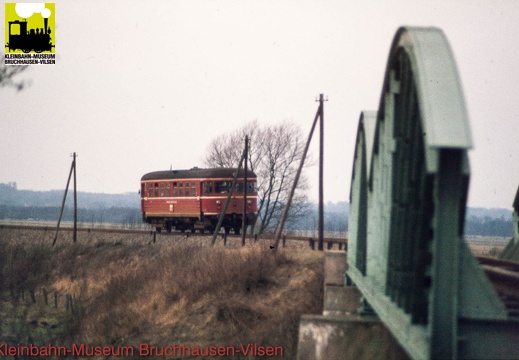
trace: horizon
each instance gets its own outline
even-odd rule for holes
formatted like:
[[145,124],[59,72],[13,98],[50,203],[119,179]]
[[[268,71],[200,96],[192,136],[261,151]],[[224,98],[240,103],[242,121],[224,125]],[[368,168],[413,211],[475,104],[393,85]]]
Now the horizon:
[[[131,195],[140,196],[139,192],[131,192],[131,191],[119,193],[109,193],[93,191],[83,191],[77,188],[77,193],[89,194],[106,195]],[[486,207],[474,206],[470,206],[467,204],[466,208],[469,209],[500,210],[506,210],[511,212],[509,213],[513,213],[513,208],[511,205],[509,208],[497,207],[492,207],[490,208]],[[64,193],[65,189],[34,190],[32,189],[21,189],[16,186],[15,190],[18,191],[46,192],[59,192]],[[335,201],[329,200],[323,202],[324,205],[334,205],[344,203],[349,205],[350,204],[349,200],[337,200]],[[67,199],[66,204],[68,204],[72,201],[71,198],[71,191],[73,194],[73,190],[69,187],[67,194]],[[16,182],[14,181],[4,183],[0,183],[0,185],[9,185]],[[308,203],[313,205],[317,205],[319,201],[309,201]]]

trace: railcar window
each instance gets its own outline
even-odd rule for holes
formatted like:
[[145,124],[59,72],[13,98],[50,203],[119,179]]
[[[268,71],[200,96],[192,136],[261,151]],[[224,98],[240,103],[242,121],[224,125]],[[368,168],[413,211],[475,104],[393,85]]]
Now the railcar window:
[[160,196],[163,197],[164,197],[164,183],[160,183]]
[[247,182],[247,193],[253,193],[255,190],[254,185],[256,184],[252,182]]
[[229,193],[232,186],[232,182],[228,181],[221,181],[215,183],[215,192],[218,193]]
[[171,196],[170,191],[171,183],[167,182],[169,183],[166,183],[166,197],[170,197]]
[[158,183],[155,183],[154,186],[155,192],[154,196],[157,197],[159,196],[159,190]]
[[146,196],[145,189],[145,184],[143,183],[141,183],[141,189],[140,191],[141,197],[145,197]]
[[173,195],[174,197],[178,196],[178,187],[176,182],[174,182],[173,185]]
[[179,189],[178,194],[180,197],[184,196],[183,189],[183,183],[179,183]]
[[153,184],[149,183],[147,184],[148,192],[148,197],[152,197],[153,195]]
[[211,194],[213,192],[212,189],[213,188],[212,185],[213,185],[212,182],[206,182],[204,185],[204,195]]
[[[252,182],[247,182],[247,193],[253,193],[254,191],[254,183]],[[237,184],[237,193],[243,194],[243,182],[241,182]]]
[[191,196],[196,196],[196,189],[195,184],[193,181],[191,184]]
[[189,183],[186,182],[185,185],[185,196],[190,196],[190,192]]

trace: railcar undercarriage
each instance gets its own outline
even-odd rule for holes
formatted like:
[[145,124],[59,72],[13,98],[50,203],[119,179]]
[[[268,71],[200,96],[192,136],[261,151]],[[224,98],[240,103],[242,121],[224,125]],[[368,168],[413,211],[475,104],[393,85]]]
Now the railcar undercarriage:
[[[218,216],[215,215],[211,216],[189,217],[156,217],[143,215],[143,220],[153,226],[158,233],[164,230],[169,233],[175,230],[183,233],[187,231],[193,233],[197,231],[201,233],[208,232],[212,234],[215,230],[218,222]],[[234,213],[225,216],[222,223],[221,228],[223,228],[226,234],[228,234],[233,230],[234,234],[241,234],[243,215]],[[256,219],[254,213],[248,213],[246,221],[246,226],[253,226]]]

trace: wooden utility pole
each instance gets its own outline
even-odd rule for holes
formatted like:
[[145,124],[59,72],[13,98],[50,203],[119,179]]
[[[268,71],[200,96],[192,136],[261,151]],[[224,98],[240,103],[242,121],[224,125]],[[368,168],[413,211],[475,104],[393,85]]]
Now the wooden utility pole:
[[73,159],[74,179],[74,224],[73,241],[76,242],[77,238],[77,192],[76,171],[76,152],[74,152],[73,155]]
[[77,198],[76,175],[76,154],[74,151],[73,155],[73,159],[70,170],[61,207],[60,211],[57,225],[56,229],[56,233],[53,241],[52,246],[54,246],[56,242],[62,217],[63,211],[65,206],[66,198],[69,186],[72,173],[74,174],[74,226],[73,241],[75,242],[77,239]]
[[[316,125],[318,120],[322,115],[322,109],[323,103],[321,101],[313,122],[300,162],[290,193],[282,213],[281,217],[280,222],[277,227],[274,239],[274,245],[273,249],[276,251],[278,247],[281,236],[291,203],[302,171],[307,154]],[[320,98],[322,99],[322,93]],[[322,123],[321,128],[322,130]]]
[[244,165],[243,200],[243,204],[242,227],[242,246],[245,246],[245,241],[247,225],[247,193],[248,189],[247,182],[248,160],[248,153],[249,139],[247,135],[245,137],[244,160]]
[[323,94],[320,94],[319,100],[320,133],[320,142],[319,165],[319,194],[318,217],[318,250],[323,252],[324,248],[323,238],[324,226],[324,216],[323,193],[324,193],[323,188],[324,152],[324,117]]
[[227,198],[224,206],[220,214],[218,222],[213,234],[212,243],[213,247],[215,245],[216,239],[220,230],[224,218],[226,213],[232,196],[235,189],[239,171],[242,167],[242,165],[245,155],[245,148],[241,156],[238,167],[234,176],[230,191]]

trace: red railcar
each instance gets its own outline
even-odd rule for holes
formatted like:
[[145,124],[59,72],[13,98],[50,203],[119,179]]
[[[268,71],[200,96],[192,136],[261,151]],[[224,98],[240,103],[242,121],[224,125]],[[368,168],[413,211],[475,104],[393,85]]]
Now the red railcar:
[[[169,232],[173,229],[184,231],[189,230],[193,232],[197,230],[201,232],[208,231],[213,232],[217,224],[219,215],[222,212],[232,186],[233,179],[238,169],[232,168],[220,168],[204,169],[194,168],[189,170],[180,170],[158,171],[145,174],[141,179],[141,210],[144,221],[156,227],[157,231],[164,229]],[[223,221],[222,226],[228,234],[232,228],[238,235],[242,226],[244,199],[244,195],[246,195],[246,223],[253,226],[257,216],[257,205],[256,176],[252,171],[247,172],[246,194],[244,192],[244,179],[245,171],[241,168],[238,173],[237,185],[234,190]]]

